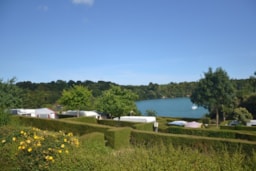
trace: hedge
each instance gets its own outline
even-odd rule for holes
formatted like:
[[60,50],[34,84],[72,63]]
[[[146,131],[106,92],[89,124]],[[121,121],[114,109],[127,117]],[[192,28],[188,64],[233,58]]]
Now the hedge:
[[256,133],[256,126],[220,126],[220,130],[221,129],[225,130],[223,129],[228,130],[236,130],[251,131],[255,131]]
[[143,123],[131,122],[125,121],[109,120],[98,120],[98,123],[104,125],[112,126],[117,127],[128,127],[140,130],[151,131],[153,131],[153,123]]
[[97,119],[94,117],[72,117],[70,118],[64,118],[61,120],[68,120],[80,122],[87,123],[91,123],[96,124],[97,123]]
[[131,133],[131,144],[135,146],[145,146],[150,147],[157,144],[172,145],[175,147],[181,146],[195,148],[201,151],[206,151],[211,150],[213,149],[217,151],[221,151],[225,149],[230,152],[234,152],[239,149],[249,155],[254,154],[252,153],[256,151],[256,142],[241,140],[217,138],[204,137],[194,136],[182,135],[159,133],[149,132],[137,130],[132,130]]
[[16,117],[12,117],[12,121],[15,122],[19,123],[22,125],[36,127],[40,129],[54,131],[60,131],[72,132],[75,134],[81,135],[94,132],[99,132],[104,133],[111,127],[103,125],[94,124],[77,122],[76,121],[59,119],[46,119],[29,117],[14,116]]
[[121,128],[117,128],[109,129],[105,134],[106,141],[106,145],[111,147],[115,149],[119,149],[129,147],[130,143],[130,137],[131,131],[132,129],[128,127],[123,127]]
[[242,139],[252,141],[256,141],[256,134],[252,134],[243,132],[240,132],[228,130],[218,130],[200,129],[187,128],[179,127],[172,126],[168,128],[168,133],[177,134],[183,134],[200,136],[211,137],[225,138],[238,139]]

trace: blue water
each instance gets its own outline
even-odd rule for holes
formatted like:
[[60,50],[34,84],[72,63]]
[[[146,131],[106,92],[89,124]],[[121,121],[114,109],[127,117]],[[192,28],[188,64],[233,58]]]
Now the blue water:
[[172,98],[168,99],[159,99],[149,100],[137,101],[136,103],[137,107],[142,114],[145,115],[147,110],[153,110],[157,112],[157,116],[175,117],[178,118],[199,118],[203,117],[207,112],[208,114],[208,110],[202,107],[198,107],[197,109],[193,110],[192,111],[192,107],[193,103],[192,103],[189,98]]

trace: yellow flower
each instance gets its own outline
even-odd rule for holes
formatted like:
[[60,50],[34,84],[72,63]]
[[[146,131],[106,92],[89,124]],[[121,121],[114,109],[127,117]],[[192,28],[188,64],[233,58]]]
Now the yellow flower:
[[21,146],[21,149],[24,150],[26,148],[23,144],[23,146]]
[[22,130],[21,129],[20,134],[24,134],[24,131]]
[[64,151],[66,152],[64,153],[69,154],[69,151],[67,150]]
[[33,138],[36,140],[40,138],[36,135],[35,134]]
[[22,148],[22,146],[20,146],[19,145],[18,150],[21,150]]
[[38,141],[37,146],[40,147],[41,145],[40,141],[39,143]]
[[53,159],[53,157],[52,156],[48,156],[48,155],[44,158],[48,161],[52,161]]
[[31,152],[32,150],[32,148],[28,148],[28,150],[26,151]]
[[13,137],[12,140],[15,141],[16,141],[16,137]]
[[64,142],[67,142],[67,140],[68,139],[64,138]]
[[64,148],[66,146],[63,144],[61,144],[61,148]]
[[67,134],[69,135],[68,136],[72,137],[73,135],[73,133],[71,132]]
[[26,142],[22,141],[21,140],[20,145],[24,145],[24,143]]
[[62,153],[62,150],[58,150],[58,153]]
[[30,144],[31,142],[32,141],[28,139],[27,141],[26,139],[26,143]]
[[2,143],[5,143],[6,141],[7,140],[2,140]]

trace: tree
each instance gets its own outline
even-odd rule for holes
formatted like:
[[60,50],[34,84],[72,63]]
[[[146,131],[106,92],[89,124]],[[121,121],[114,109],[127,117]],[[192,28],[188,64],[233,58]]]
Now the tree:
[[113,117],[119,117],[128,114],[132,112],[137,111],[137,106],[136,108],[135,100],[139,97],[131,91],[117,86],[112,85],[110,89],[103,92],[103,94],[98,100],[97,109],[102,112],[106,113],[112,116]]
[[17,78],[13,78],[9,80],[6,81],[8,82],[2,82],[4,81],[0,79],[0,125],[6,125],[8,122],[8,114],[5,112],[8,110],[14,108],[20,108],[22,105],[22,90],[19,88],[14,84],[16,79]]
[[60,104],[64,105],[66,109],[75,110],[85,110],[92,109],[93,101],[92,93],[86,87],[79,85],[74,85],[74,86],[66,90],[63,90],[62,95],[58,101]]
[[248,97],[246,98],[245,99],[245,100],[241,102],[241,105],[240,103],[241,107],[242,107],[246,108],[253,116],[255,119],[256,117],[256,93],[252,94]]
[[241,107],[238,108],[237,107],[234,111],[234,116],[232,117],[236,120],[240,121],[245,125],[249,120],[253,119],[253,117],[251,113],[245,108]]
[[157,116],[157,112],[154,110],[146,110],[146,115],[149,116]]
[[216,116],[216,122],[218,128],[219,120],[219,113],[223,106],[223,105],[227,106],[231,106],[231,103],[232,105],[235,94],[235,90],[226,72],[221,68],[217,68],[215,72],[212,71],[212,68],[209,68],[208,72],[204,74],[204,78],[200,79],[196,87],[192,93],[191,97],[191,101],[196,104],[204,107],[210,111],[215,112]]

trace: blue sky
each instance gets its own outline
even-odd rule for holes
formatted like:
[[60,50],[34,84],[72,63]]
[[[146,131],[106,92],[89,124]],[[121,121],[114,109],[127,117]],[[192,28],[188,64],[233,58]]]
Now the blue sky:
[[223,68],[231,78],[243,79],[251,77],[256,70],[256,0],[250,0],[127,0],[0,0],[0,78],[5,80],[14,77],[19,81],[46,82],[61,80],[74,80],[109,81],[124,85],[146,85],[150,82],[161,84],[167,84],[171,82],[196,81],[202,78],[204,73],[211,67],[215,70],[218,66]]

